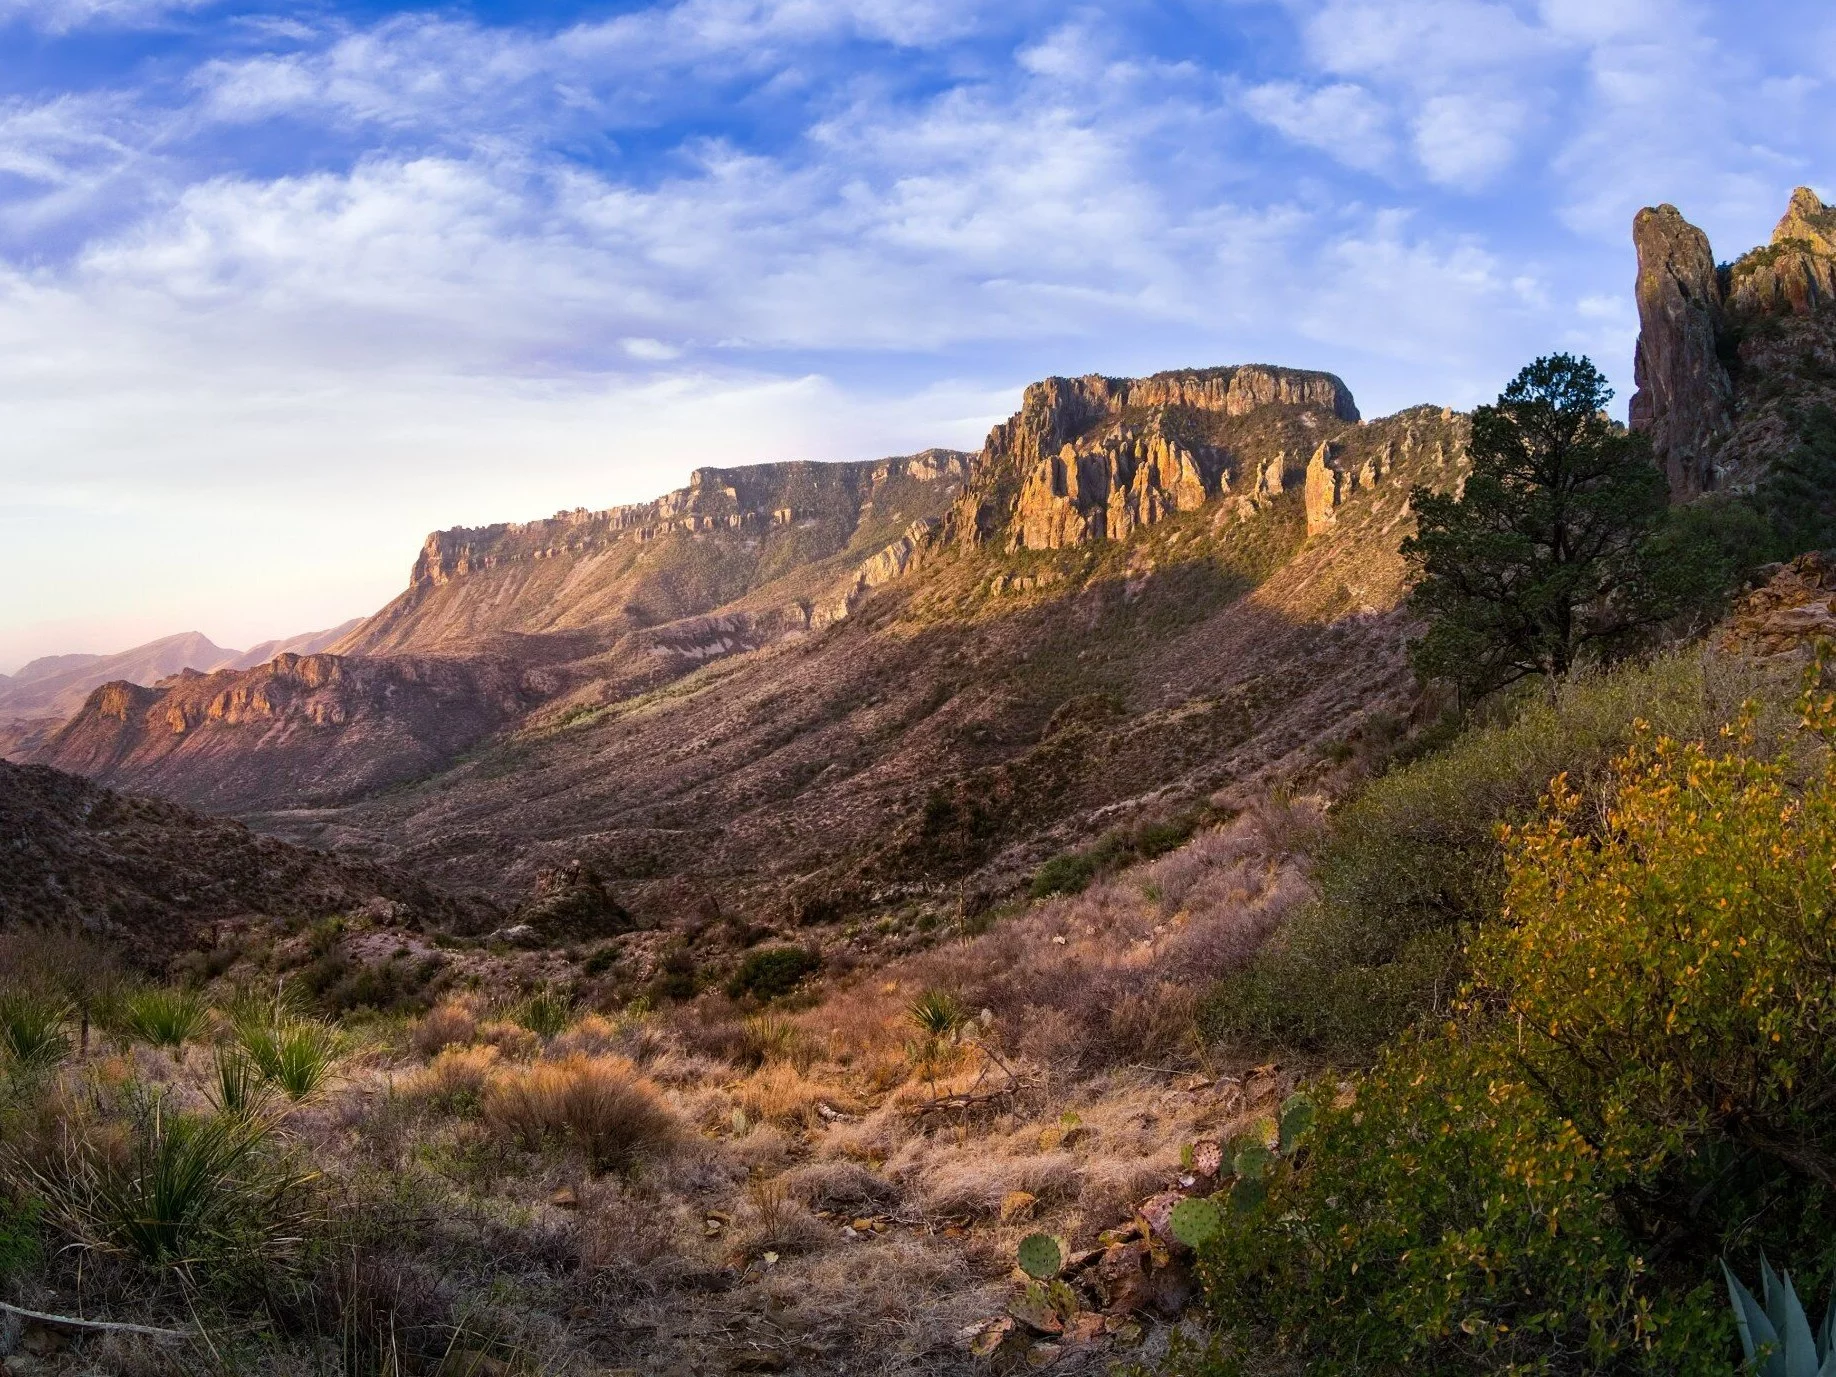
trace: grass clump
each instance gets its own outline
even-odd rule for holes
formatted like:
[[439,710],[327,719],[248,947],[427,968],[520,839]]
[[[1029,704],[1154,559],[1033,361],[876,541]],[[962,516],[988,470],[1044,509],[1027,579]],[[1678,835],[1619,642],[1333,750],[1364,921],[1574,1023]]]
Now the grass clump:
[[642,1155],[662,1149],[676,1137],[677,1123],[654,1088],[626,1058],[573,1056],[563,1060],[513,1068],[491,1079],[483,1094],[482,1111],[486,1122],[531,1151],[557,1140],[580,1149],[594,1173],[629,1169]]

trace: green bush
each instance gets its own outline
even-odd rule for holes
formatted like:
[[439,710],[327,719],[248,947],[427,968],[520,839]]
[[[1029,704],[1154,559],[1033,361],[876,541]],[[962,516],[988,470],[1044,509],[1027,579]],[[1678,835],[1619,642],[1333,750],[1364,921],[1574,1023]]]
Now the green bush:
[[306,1100],[322,1089],[336,1069],[343,1047],[343,1039],[334,1027],[309,1019],[282,1017],[272,1021],[244,1022],[236,1029],[244,1050],[262,1078],[296,1102]]
[[1170,852],[1190,839],[1200,820],[1196,812],[1173,819],[1144,822],[1131,829],[1120,829],[1105,834],[1089,848],[1054,856],[1041,865],[1029,886],[1029,898],[1040,899],[1055,895],[1080,893],[1100,875]]
[[735,999],[749,994],[762,999],[769,999],[788,994],[821,965],[820,954],[810,949],[793,946],[759,948],[748,954],[727,983],[727,993]]
[[[1203,1255],[1209,1299],[1222,1320],[1262,1314],[1291,1347],[1358,1372],[1728,1372],[1734,1323],[1721,1301],[1717,1259],[1732,1250],[1825,1259],[1836,1203],[1836,781],[1836,755],[1809,775],[1758,737],[1748,717],[1707,745],[1645,735],[1616,764],[1592,803],[1558,778],[1545,817],[1505,833],[1500,915],[1481,924],[1471,945],[1471,983],[1442,1027],[1406,1036],[1321,1124],[1299,1169],[1273,1180],[1265,1210],[1227,1226]],[[1806,702],[1806,719],[1826,741],[1836,738],[1836,693]]]
[[1505,872],[1499,825],[1533,817],[1551,779],[1564,772],[1592,810],[1614,759],[1633,740],[1638,722],[1681,739],[1707,739],[1750,698],[1762,705],[1754,727],[1763,741],[1785,748],[1794,738],[1798,689],[1794,673],[1692,652],[1674,653],[1647,664],[1576,676],[1554,698],[1526,697],[1506,720],[1471,727],[1446,748],[1374,780],[1339,811],[1314,861],[1316,901],[1296,915],[1251,963],[1221,981],[1206,1003],[1201,1023],[1208,1039],[1249,1050],[1321,1055],[1345,1064],[1367,1063],[1383,1042],[1424,1012],[1445,1007],[1464,977],[1463,939],[1476,924],[1499,911]]

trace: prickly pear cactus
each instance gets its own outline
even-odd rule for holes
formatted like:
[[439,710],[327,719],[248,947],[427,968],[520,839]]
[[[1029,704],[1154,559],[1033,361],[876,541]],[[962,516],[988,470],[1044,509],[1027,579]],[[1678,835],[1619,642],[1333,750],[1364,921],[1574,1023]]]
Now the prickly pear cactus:
[[1291,1154],[1299,1146],[1313,1126],[1316,1115],[1316,1108],[1311,1098],[1304,1094],[1297,1093],[1284,1102],[1279,1123],[1279,1150],[1284,1155]]
[[1208,1199],[1189,1198],[1180,1202],[1171,1213],[1169,1224],[1170,1231],[1179,1242],[1193,1249],[1200,1249],[1216,1237],[1222,1225],[1222,1215],[1216,1204]]
[[1040,1281],[1044,1281],[1056,1276],[1062,1265],[1062,1253],[1057,1241],[1051,1236],[1041,1233],[1035,1233],[1024,1238],[1018,1246],[1017,1254],[1019,1265],[1026,1274]]

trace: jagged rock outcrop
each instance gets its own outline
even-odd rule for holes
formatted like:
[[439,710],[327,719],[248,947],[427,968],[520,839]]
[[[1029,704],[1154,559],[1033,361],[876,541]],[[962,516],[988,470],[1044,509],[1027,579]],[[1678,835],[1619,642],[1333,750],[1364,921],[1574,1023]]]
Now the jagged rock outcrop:
[[1339,507],[1358,491],[1371,489],[1391,472],[1395,465],[1395,446],[1389,440],[1356,463],[1347,462],[1342,443],[1327,440],[1321,442],[1314,452],[1306,469],[1304,493],[1308,536],[1320,534],[1335,523]]
[[1809,188],[1799,187],[1767,244],[1718,269],[1707,237],[1670,205],[1641,210],[1633,223],[1638,260],[1637,296],[1641,327],[1635,358],[1636,393],[1628,406],[1631,426],[1649,435],[1675,500],[1688,500],[1710,489],[1745,486],[1761,477],[1769,456],[1787,442],[1788,410],[1823,389],[1816,378],[1804,376],[1803,362],[1831,353],[1830,305],[1836,301],[1836,213]]
[[1836,297],[1836,209],[1828,206],[1808,187],[1796,188],[1787,211],[1775,228],[1768,245],[1745,254],[1727,270],[1727,308],[1744,316],[1769,313],[1788,313],[1803,316],[1829,306]]
[[205,674],[188,671],[151,687],[116,681],[95,690],[79,712],[29,756],[30,761],[135,789],[171,794],[193,805],[232,812],[342,800],[420,776],[443,765],[540,701],[550,687],[540,675],[506,661],[409,658],[360,659],[324,653],[306,656],[283,654],[256,669]]
[[1347,387],[1332,374],[1254,365],[1163,373],[1142,380],[1104,377],[1050,378],[1027,387],[1019,413],[992,431],[939,538],[971,548],[993,542],[1010,549],[1053,549],[1106,538],[1120,538],[1173,512],[1189,511],[1238,486],[1252,499],[1280,494],[1286,480],[1286,457],[1278,446],[1243,444],[1251,428],[1235,424],[1262,412],[1283,411],[1327,421],[1356,422],[1359,413]]
[[1642,210],[1635,216],[1633,233],[1638,265],[1636,296],[1641,328],[1635,352],[1634,375],[1637,390],[1629,405],[1629,424],[1650,436],[1654,453],[1666,473],[1674,499],[1686,500],[1713,486],[1712,452],[1731,422],[1732,387],[1718,348],[1722,330],[1721,286],[1707,235],[1683,219],[1676,207],[1668,204]]

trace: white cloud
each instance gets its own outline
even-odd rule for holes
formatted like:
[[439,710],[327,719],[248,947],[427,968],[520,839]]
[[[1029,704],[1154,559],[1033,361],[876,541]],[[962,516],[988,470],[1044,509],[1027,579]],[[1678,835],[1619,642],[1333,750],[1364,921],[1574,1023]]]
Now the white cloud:
[[1336,82],[1313,90],[1285,81],[1261,84],[1244,92],[1243,106],[1252,117],[1300,143],[1321,149],[1348,166],[1367,171],[1382,169],[1391,163],[1396,149],[1390,129],[1391,111],[1364,88],[1354,83]]
[[1488,100],[1464,94],[1435,95],[1424,103],[1414,122],[1413,135],[1416,154],[1429,176],[1440,183],[1474,191],[1487,183],[1511,161],[1517,152],[1517,138],[1525,122],[1525,112],[1516,102]]
[[171,15],[204,7],[214,0],[0,0],[0,27],[16,22],[54,34],[60,34],[83,28],[136,28],[157,25]]

